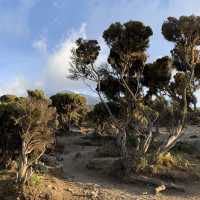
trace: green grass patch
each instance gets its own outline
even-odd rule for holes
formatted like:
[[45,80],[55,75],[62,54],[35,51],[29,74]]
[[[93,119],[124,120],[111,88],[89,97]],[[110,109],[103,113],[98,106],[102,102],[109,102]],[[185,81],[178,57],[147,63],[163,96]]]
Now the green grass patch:
[[42,184],[41,183],[42,179],[40,175],[36,173],[35,173],[31,176],[30,180],[30,184],[34,186]]

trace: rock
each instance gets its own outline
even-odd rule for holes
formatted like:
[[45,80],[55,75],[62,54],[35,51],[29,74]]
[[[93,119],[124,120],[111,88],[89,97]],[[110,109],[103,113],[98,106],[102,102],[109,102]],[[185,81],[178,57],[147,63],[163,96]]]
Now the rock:
[[45,154],[43,155],[41,160],[46,163],[46,164],[50,166],[54,166],[54,167],[59,164],[58,163],[56,156],[53,156]]
[[161,185],[155,188],[155,194],[157,194],[165,190],[166,190],[166,186],[165,185]]
[[74,160],[79,159],[77,158],[81,158],[82,154],[79,152],[74,155]]
[[75,177],[70,175],[63,175],[63,179],[69,181],[73,181]]
[[92,198],[97,198],[98,196],[99,191],[97,190],[93,191],[91,193]]
[[51,200],[52,199],[52,195],[51,192],[43,192],[39,194],[39,197],[42,199],[47,200]]
[[126,177],[125,176],[124,181],[128,183],[139,184],[141,183],[144,184],[156,187],[158,192],[160,192],[166,189],[171,190],[176,190],[180,192],[185,192],[185,188],[184,186],[169,182],[165,182],[157,178],[144,176],[142,175],[131,175],[133,176]]
[[59,161],[60,162],[64,160],[63,155],[59,154],[57,154],[56,157],[57,161]]
[[56,161],[56,157],[51,155],[44,154],[41,159],[42,161],[48,164],[52,164],[53,162],[53,165]]
[[44,173],[47,173],[49,171],[49,167],[44,164],[45,163],[40,162],[36,164],[33,166],[33,168],[36,172],[37,171]]
[[59,172],[63,173],[63,165],[64,164],[60,163],[58,164],[53,168],[55,168],[57,172]]

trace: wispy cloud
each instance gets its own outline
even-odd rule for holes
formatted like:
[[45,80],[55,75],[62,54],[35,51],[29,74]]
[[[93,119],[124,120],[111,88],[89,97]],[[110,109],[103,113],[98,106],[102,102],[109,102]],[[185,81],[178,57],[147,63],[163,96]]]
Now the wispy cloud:
[[47,47],[48,49],[47,41],[45,37],[41,37],[41,38],[33,42],[32,46],[38,51],[39,51],[39,53],[43,54],[47,54]]
[[0,91],[0,95],[9,94],[13,94],[21,96],[24,96],[28,87],[29,87],[27,81],[24,77],[20,77],[20,76],[18,77],[13,78],[15,79],[10,80],[10,84],[9,85],[7,84],[2,85]]

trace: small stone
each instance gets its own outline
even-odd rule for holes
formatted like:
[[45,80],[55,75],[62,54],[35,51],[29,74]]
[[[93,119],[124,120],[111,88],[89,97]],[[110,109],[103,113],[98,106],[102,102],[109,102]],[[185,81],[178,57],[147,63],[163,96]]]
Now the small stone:
[[165,185],[161,185],[155,188],[155,194],[157,194],[165,190],[166,190],[166,186]]
[[55,186],[52,186],[53,191],[54,190],[58,190],[57,189]]
[[98,196],[98,190],[94,191],[93,192],[92,190],[91,195],[93,198],[97,198]]

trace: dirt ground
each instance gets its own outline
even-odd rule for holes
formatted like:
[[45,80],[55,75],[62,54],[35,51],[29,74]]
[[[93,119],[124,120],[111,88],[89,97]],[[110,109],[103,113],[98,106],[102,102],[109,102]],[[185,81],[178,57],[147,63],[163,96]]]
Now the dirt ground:
[[[190,182],[185,180],[183,184],[186,188],[186,192],[170,191],[166,191],[160,194],[156,195],[153,194],[154,188],[147,185],[127,184],[114,177],[111,177],[97,170],[88,169],[87,164],[89,162],[96,156],[96,151],[99,146],[87,144],[86,140],[83,140],[81,135],[74,136],[69,136],[59,137],[57,142],[65,147],[62,156],[62,170],[53,171],[50,173],[41,175],[42,182],[38,186],[30,187],[31,192],[37,196],[40,195],[35,200],[39,199],[66,200],[112,200],[200,200],[200,182],[196,181]],[[7,172],[0,174],[0,200],[8,200],[17,199],[13,195],[9,196],[12,192],[10,188],[8,188],[15,184],[12,182],[14,177],[13,173]],[[192,129],[193,133],[198,134],[200,129],[196,127],[196,130]]]
[[[117,179],[109,177],[105,174],[98,172],[98,170],[90,170],[86,167],[87,163],[95,157],[97,146],[88,146],[84,144],[84,142],[78,134],[78,136],[64,137],[59,139],[65,146],[63,158],[64,158],[63,167],[63,178],[67,180],[71,180],[75,187],[74,193],[79,193],[84,187],[91,192],[95,191],[92,199],[109,199],[116,199],[150,200],[195,200],[200,199],[200,182],[194,182],[189,186],[186,180],[185,186],[186,188],[186,192],[168,191],[161,194],[155,196],[153,193],[153,188],[147,185],[126,184]],[[75,195],[72,199],[81,199]],[[82,199],[89,199],[88,197],[83,197]]]

